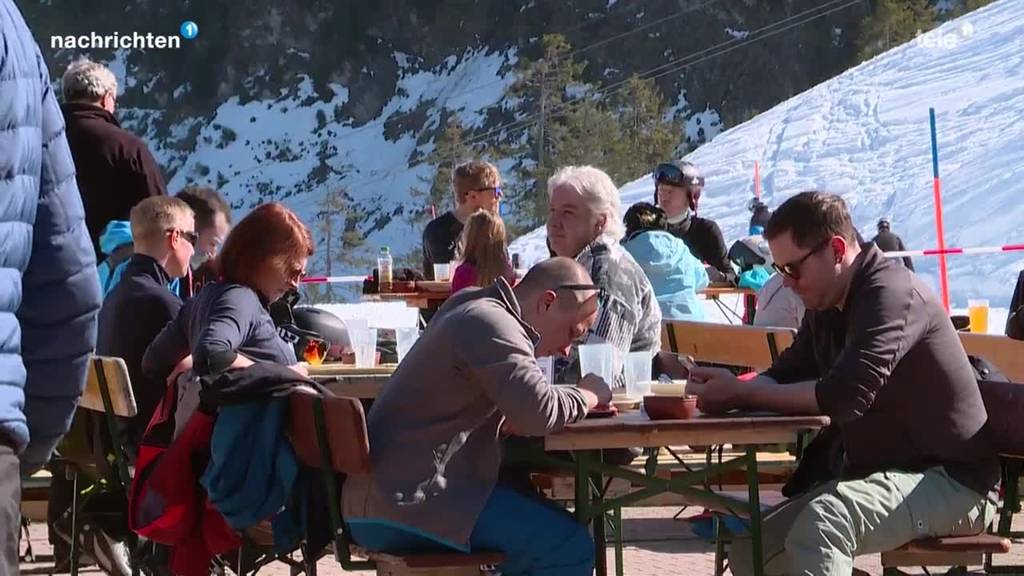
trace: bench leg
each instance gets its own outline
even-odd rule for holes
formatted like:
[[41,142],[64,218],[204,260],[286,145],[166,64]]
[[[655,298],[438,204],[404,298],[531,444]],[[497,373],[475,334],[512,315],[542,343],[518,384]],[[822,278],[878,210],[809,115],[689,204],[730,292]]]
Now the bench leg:
[[722,524],[720,515],[717,513],[712,513],[715,543],[714,576],[723,576],[726,567],[725,564],[726,559],[725,544],[721,528]]
[[617,507],[610,511],[609,519],[614,537],[615,569],[616,576],[624,576],[624,563],[622,511],[621,507]]

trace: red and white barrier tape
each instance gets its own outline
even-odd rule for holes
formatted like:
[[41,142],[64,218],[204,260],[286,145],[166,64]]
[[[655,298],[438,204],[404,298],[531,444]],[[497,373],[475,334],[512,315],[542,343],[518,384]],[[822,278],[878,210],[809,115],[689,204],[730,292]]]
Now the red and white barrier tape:
[[983,254],[1024,251],[1024,244],[1012,244],[1011,245],[959,248],[947,248],[943,250],[937,249],[911,250],[884,252],[885,256],[890,258],[922,256],[929,256],[963,254]]
[[328,276],[312,277],[312,276],[301,279],[303,284],[342,283],[362,283],[366,276]]

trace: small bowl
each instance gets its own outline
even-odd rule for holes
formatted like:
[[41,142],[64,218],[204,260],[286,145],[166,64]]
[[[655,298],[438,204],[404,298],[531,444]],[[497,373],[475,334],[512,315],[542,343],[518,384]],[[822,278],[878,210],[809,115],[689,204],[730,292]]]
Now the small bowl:
[[688,397],[680,396],[654,395],[648,395],[644,397],[644,407],[648,417],[652,420],[667,420],[690,419],[694,417],[697,413],[697,398],[693,396]]

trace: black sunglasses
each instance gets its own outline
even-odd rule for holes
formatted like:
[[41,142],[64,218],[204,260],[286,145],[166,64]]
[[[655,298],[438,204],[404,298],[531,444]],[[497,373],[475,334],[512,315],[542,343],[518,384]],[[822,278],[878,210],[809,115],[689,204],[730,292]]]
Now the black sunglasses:
[[576,292],[582,292],[593,291],[597,293],[598,300],[600,301],[604,299],[605,291],[602,287],[592,284],[563,284],[555,287],[554,291],[563,290],[568,290]]
[[796,281],[800,280],[801,276],[800,271],[803,263],[812,255],[818,252],[830,244],[831,236],[820,243],[814,248],[802,257],[794,262],[781,265],[773,262],[772,266],[777,272],[790,279]]
[[196,246],[198,239],[197,233],[176,228],[171,228],[166,230],[167,233],[171,233],[176,231],[188,242],[194,247]]
[[653,174],[655,182],[669,185],[682,187],[695,186],[703,187],[705,183],[704,176],[688,176],[676,165],[669,163],[664,163],[657,166]]
[[481,192],[493,190],[494,197],[497,199],[501,199],[503,196],[503,192],[501,186],[495,186],[491,187],[487,187],[479,188],[471,190],[471,191],[476,192]]

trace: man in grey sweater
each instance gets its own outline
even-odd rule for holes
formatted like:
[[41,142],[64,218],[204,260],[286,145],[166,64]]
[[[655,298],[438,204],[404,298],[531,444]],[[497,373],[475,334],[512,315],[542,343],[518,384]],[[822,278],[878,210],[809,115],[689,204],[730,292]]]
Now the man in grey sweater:
[[578,524],[565,511],[496,484],[501,456],[502,431],[542,437],[584,417],[590,408],[610,402],[610,386],[594,374],[583,377],[577,386],[551,386],[536,363],[536,357],[567,353],[573,342],[583,337],[597,317],[597,291],[585,269],[569,258],[554,258],[537,264],[513,290],[502,278],[489,287],[465,290],[447,301],[403,361],[371,409],[368,418],[372,472],[348,478],[344,488],[344,513],[356,543],[375,551],[455,550],[490,549],[505,553],[502,574],[592,574],[594,547],[585,526]]
[[[884,552],[925,536],[974,535],[984,530],[994,511],[989,494],[998,479],[998,459],[984,432],[987,415],[972,368],[945,310],[926,286],[909,270],[885,258],[874,244],[859,244],[846,205],[839,196],[807,191],[788,199],[771,218],[765,232],[777,270],[808,308],[795,341],[764,374],[749,382],[741,382],[725,371],[695,368],[689,390],[698,395],[698,407],[711,413],[735,408],[830,416],[845,453],[839,478],[816,486],[772,512],[765,520],[763,555],[766,574],[850,575],[855,555]],[[750,542],[738,539],[729,555],[734,575],[751,574],[753,564]]]

